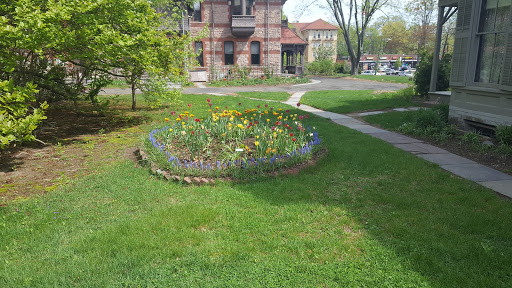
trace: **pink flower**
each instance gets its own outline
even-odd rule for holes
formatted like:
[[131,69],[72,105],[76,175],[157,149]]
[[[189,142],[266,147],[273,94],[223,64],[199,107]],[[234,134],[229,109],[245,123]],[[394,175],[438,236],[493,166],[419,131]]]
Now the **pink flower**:
[[211,107],[212,107],[212,103],[207,104]]
[[299,116],[299,120],[303,120],[304,116],[300,115],[302,116]]
[[192,105],[193,104],[188,104],[189,109]]
[[239,106],[241,106],[241,103],[238,103]]
[[171,114],[173,116],[177,113],[174,111],[172,111]]
[[211,101],[211,99],[207,99],[207,102],[210,103]]
[[299,103],[295,104],[298,106],[296,107],[300,107],[301,104]]
[[269,107],[268,106],[268,104],[265,104],[265,108]]

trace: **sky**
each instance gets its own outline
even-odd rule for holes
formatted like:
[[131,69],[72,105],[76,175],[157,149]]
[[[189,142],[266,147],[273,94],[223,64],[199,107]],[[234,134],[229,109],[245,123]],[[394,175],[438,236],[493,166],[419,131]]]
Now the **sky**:
[[[312,5],[306,9],[300,16],[300,6],[313,0],[287,0],[283,7],[283,12],[288,18],[291,23],[295,22],[299,22],[306,23],[312,22],[318,19],[322,19],[330,23],[336,24],[336,21],[332,13],[329,8],[320,8],[318,4]],[[387,8],[385,13],[381,11],[377,11],[372,19],[376,19],[384,15],[393,14]],[[323,5],[327,5],[325,0],[317,0],[317,2]]]
[[303,0],[287,0],[283,7],[284,14],[289,18],[289,22],[303,22],[305,23],[312,22],[320,18],[328,22],[332,22],[331,12],[325,9],[320,8],[316,5],[310,6],[299,18],[298,11],[299,4],[307,2]]

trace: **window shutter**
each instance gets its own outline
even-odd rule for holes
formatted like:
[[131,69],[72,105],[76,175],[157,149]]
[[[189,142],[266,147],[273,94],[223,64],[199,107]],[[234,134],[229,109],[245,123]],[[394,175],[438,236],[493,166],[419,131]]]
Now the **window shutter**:
[[[512,28],[509,24],[508,29],[507,40],[507,44],[504,58],[503,69],[501,79],[501,89],[504,90],[512,91]],[[512,6],[509,8],[511,9],[510,14],[512,18]]]
[[456,33],[455,37],[454,50],[452,58],[452,68],[451,73],[450,86],[465,86],[466,81],[467,67],[468,55],[470,51],[469,49],[470,39],[472,8],[473,0],[459,0],[456,27]]

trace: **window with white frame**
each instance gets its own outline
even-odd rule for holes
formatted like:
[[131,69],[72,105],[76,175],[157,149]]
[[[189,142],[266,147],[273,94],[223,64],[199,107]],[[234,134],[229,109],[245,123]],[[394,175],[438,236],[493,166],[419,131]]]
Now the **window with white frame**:
[[477,34],[479,42],[475,78],[475,82],[499,84],[501,79],[506,48],[507,35],[506,31],[510,25],[512,19],[511,14],[511,7],[512,0],[483,0],[481,10],[479,26]]

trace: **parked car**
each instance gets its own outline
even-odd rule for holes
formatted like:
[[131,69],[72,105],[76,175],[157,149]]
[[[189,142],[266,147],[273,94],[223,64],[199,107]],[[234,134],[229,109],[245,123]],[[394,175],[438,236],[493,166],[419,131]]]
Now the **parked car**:
[[413,76],[413,73],[410,71],[400,71],[398,74],[398,76],[411,77]]
[[396,71],[393,69],[386,69],[386,75],[397,75],[398,73],[398,71]]
[[361,75],[375,75],[375,71],[373,70],[366,70],[362,72]]

